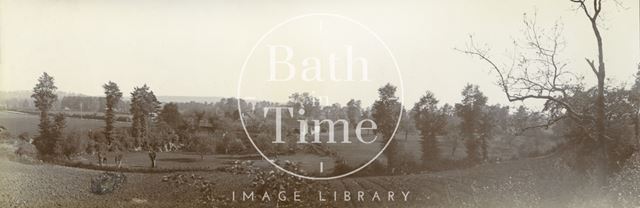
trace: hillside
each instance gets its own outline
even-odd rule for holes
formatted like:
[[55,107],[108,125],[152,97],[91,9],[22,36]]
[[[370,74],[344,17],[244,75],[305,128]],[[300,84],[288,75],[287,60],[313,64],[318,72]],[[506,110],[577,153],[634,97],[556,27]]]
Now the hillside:
[[[582,192],[577,190],[585,185],[582,180],[563,166],[558,156],[552,156],[495,164],[489,164],[462,170],[389,177],[370,177],[339,179],[326,182],[332,191],[358,191],[387,193],[387,191],[410,191],[411,196],[408,202],[394,202],[393,206],[412,207],[582,207],[580,197]],[[92,177],[101,173],[97,171],[43,164],[31,165],[0,159],[0,184],[3,188],[0,192],[0,204],[16,207],[50,207],[55,205],[65,207],[155,207],[194,206],[195,190],[160,182],[164,174],[126,173],[128,180],[123,189],[107,195],[96,195],[89,192],[88,186]],[[196,172],[216,183],[216,193],[229,197],[231,191],[247,190],[249,179],[244,175],[236,175],[220,172]],[[378,207],[390,206],[389,202],[358,202],[353,200],[349,202],[327,202],[327,206],[351,207],[355,206]],[[239,206],[258,206],[253,202],[232,202]]]

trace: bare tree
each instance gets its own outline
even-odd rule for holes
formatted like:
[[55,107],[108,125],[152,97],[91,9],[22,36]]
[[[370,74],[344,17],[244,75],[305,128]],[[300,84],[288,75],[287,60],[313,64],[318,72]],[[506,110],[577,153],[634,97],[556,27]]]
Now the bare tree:
[[509,101],[540,100],[545,100],[544,110],[548,113],[548,120],[543,124],[532,126],[527,128],[547,127],[561,120],[568,118],[573,120],[582,127],[585,132],[589,132],[588,136],[597,142],[601,154],[598,165],[599,170],[602,176],[607,175],[607,153],[605,128],[605,80],[606,76],[604,59],[602,35],[599,28],[598,22],[602,9],[602,0],[568,0],[578,5],[577,9],[584,13],[588,20],[595,37],[597,48],[596,59],[585,58],[586,62],[597,79],[596,98],[593,105],[594,111],[585,111],[576,107],[572,102],[571,98],[576,91],[582,91],[582,77],[567,70],[567,62],[561,59],[558,54],[563,50],[566,44],[561,36],[563,26],[557,22],[550,30],[541,30],[536,24],[535,18],[531,19],[525,18],[525,44],[521,45],[514,41],[514,52],[509,64],[500,64],[491,57],[488,49],[477,47],[472,38],[466,48],[462,52],[479,58],[489,64],[492,70],[498,73],[498,83],[502,88]]

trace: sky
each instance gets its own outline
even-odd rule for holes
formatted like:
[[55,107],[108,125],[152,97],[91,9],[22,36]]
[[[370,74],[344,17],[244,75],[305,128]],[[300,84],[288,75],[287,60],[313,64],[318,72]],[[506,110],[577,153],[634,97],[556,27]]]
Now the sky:
[[[116,82],[125,93],[142,84],[148,84],[157,95],[208,96],[234,97],[240,90],[241,96],[280,101],[294,91],[315,91],[319,95],[328,95],[332,102],[344,103],[351,97],[362,99],[366,105],[376,99],[376,88],[387,82],[400,86],[408,107],[429,89],[444,103],[455,103],[461,99],[460,91],[466,83],[478,84],[491,103],[508,104],[507,99],[496,84],[496,77],[483,62],[453,49],[465,47],[471,34],[476,42],[487,44],[497,58],[507,54],[514,39],[521,38],[524,14],[536,14],[538,25],[549,28],[556,22],[563,22],[567,47],[560,55],[569,63],[568,70],[586,76],[586,82],[594,83],[584,57],[595,57],[595,41],[586,17],[568,0],[462,0],[336,1],[283,0],[279,1],[219,0],[210,1],[200,0],[0,0],[0,91],[29,90],[35,85],[38,76],[45,72],[55,77],[59,90],[90,95],[103,95],[102,84],[110,80]],[[327,55],[336,50],[344,49],[345,43],[353,44],[355,53],[368,61],[372,81],[359,83],[341,82],[306,83],[302,82],[265,82],[269,55],[268,45],[290,45],[297,53],[290,61],[297,63],[300,70],[304,57],[322,57],[323,75],[326,82]],[[631,82],[640,62],[639,5],[638,0],[620,0],[621,6],[611,0],[605,0],[605,9],[601,23],[603,30],[607,76],[615,82]],[[330,14],[335,16],[313,16],[296,20],[265,34],[276,26],[296,17],[317,13]],[[246,65],[238,91],[241,70],[246,61]],[[343,50],[335,53],[339,56],[347,54]]]

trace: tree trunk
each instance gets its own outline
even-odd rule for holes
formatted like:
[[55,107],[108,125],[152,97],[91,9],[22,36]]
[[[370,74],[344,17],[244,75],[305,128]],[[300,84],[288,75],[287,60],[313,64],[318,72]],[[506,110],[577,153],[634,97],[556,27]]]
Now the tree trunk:
[[607,149],[605,115],[605,98],[604,93],[606,74],[605,70],[605,66],[603,58],[603,53],[602,38],[599,30],[597,26],[597,21],[596,16],[591,19],[592,28],[594,32],[596,39],[598,50],[598,65],[597,72],[592,63],[592,69],[593,67],[598,80],[597,97],[595,105],[596,109],[596,121],[597,139],[600,149],[600,157],[598,166],[600,166],[596,168],[599,173],[601,178],[600,179],[603,186],[607,184],[606,178],[609,173],[608,168],[609,161],[608,156]]
[[458,138],[456,138],[458,137],[454,138],[454,143],[452,147],[451,154],[451,159],[453,159],[455,155],[456,150],[458,145]]
[[97,157],[98,155],[98,163],[101,168],[103,166],[104,156],[102,152],[98,152]]
[[151,151],[150,153],[149,151],[149,155],[151,162],[151,167],[154,168],[156,167],[156,153],[155,151]]
[[634,118],[633,116],[634,133],[634,140],[638,142],[637,147],[638,148],[640,148],[639,128],[640,127],[639,122],[640,124],[640,119],[638,113],[635,113]]

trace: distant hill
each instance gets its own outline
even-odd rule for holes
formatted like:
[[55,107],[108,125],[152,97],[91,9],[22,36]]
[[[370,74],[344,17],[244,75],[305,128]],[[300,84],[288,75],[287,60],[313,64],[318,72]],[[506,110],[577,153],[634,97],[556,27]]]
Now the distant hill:
[[[222,99],[222,97],[193,96],[157,96],[158,100],[162,102],[192,102],[190,101],[197,102],[216,102]],[[28,90],[21,90],[19,91],[0,91],[0,100],[25,99],[31,99],[32,92]],[[78,93],[69,92],[61,91],[57,91],[56,93],[59,99],[63,97],[69,96],[90,97],[102,97],[103,95],[98,96],[86,95]],[[126,93],[123,99],[127,100],[129,98]]]
[[[15,109],[26,109],[35,108],[33,101],[31,97],[32,92],[28,90],[22,90],[18,91],[0,91],[0,109],[4,109],[8,108]],[[64,97],[71,96],[86,96],[82,94],[62,91],[57,91],[56,93],[58,96],[58,102],[54,103],[54,107],[55,106],[59,105],[60,99],[61,101]]]
[[[0,91],[0,109],[28,109],[35,108],[31,96],[32,92],[28,90],[22,90],[18,91]],[[175,102],[176,103],[188,103],[192,102],[199,103],[214,103],[220,101],[222,97],[191,96],[157,96],[158,100],[163,103]],[[103,96],[93,96],[76,93],[61,91],[57,91],[58,101],[54,104],[54,108],[62,106],[72,108],[69,104],[60,103],[66,97],[70,97],[103,98]],[[96,104],[102,105],[101,103],[89,102],[92,100],[87,100],[84,110],[91,110],[90,107]],[[130,99],[126,93],[122,100],[126,103]]]
[[[25,99],[29,99],[30,101],[31,97],[32,91],[28,90],[21,90],[19,91],[0,91],[0,101],[7,100],[13,100],[17,99],[20,100]],[[82,94],[62,91],[58,91],[55,93],[59,96],[57,97],[60,98],[67,96],[87,96]]]
[[215,97],[195,96],[157,96],[157,98],[160,102],[165,103],[173,102],[178,103],[184,103],[193,102],[202,103],[206,102],[208,103],[212,103],[220,101],[223,97]]

